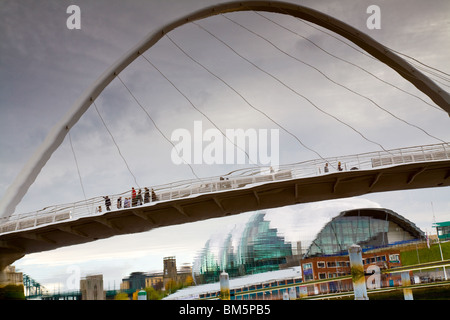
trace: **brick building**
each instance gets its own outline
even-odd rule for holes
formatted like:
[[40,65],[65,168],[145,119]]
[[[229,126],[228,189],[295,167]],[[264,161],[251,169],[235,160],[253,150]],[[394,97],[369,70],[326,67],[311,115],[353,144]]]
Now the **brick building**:
[[[332,279],[351,275],[350,261],[348,255],[336,255],[334,256],[321,256],[303,259],[301,260],[302,276],[303,282],[322,280],[325,281],[307,287],[309,295],[314,294],[352,291],[353,287],[351,279],[333,281]],[[400,251],[391,249],[380,249],[362,254],[364,268],[368,277],[371,273],[366,270],[371,266],[377,266],[382,270],[393,268],[401,266],[400,255]],[[401,278],[400,274],[381,274],[381,287],[401,285]]]

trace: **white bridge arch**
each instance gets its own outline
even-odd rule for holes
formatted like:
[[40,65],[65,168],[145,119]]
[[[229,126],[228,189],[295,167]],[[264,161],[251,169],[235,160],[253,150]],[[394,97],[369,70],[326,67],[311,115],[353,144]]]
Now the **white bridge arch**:
[[450,95],[417,69],[395,53],[361,31],[333,17],[308,7],[289,2],[273,1],[224,1],[179,17],[150,33],[138,44],[124,55],[100,76],[84,93],[74,104],[68,112],[51,130],[44,141],[27,162],[22,170],[7,190],[0,202],[0,218],[5,218],[12,214],[16,207],[53,153],[60,145],[69,131],[78,121],[94,101],[115,77],[138,57],[155,44],[170,31],[189,22],[228,12],[245,11],[264,11],[290,15],[317,24],[346,38],[397,72],[404,78],[425,94],[440,107],[450,115]]

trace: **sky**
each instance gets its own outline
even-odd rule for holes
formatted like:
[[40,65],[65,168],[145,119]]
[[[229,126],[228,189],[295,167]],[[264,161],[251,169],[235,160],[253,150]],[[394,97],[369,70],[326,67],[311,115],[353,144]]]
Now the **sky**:
[[[332,37],[322,29],[289,16],[269,13],[239,12],[209,18],[182,26],[172,31],[144,54],[148,61],[141,57],[128,66],[120,75],[127,88],[117,79],[113,80],[95,101],[97,107],[121,151],[122,158],[94,108],[89,108],[70,132],[74,154],[68,136],[47,163],[16,209],[15,213],[33,212],[51,204],[70,203],[84,198],[78,171],[87,198],[126,191],[136,184],[133,175],[140,185],[156,185],[194,178],[188,165],[175,165],[170,158],[173,146],[167,141],[173,131],[182,127],[192,132],[194,121],[202,121],[204,130],[216,126],[222,129],[276,129],[274,122],[253,109],[237,94],[193,61],[172,43],[171,39],[188,54],[243,95],[250,104],[269,115],[323,157],[341,156],[380,150],[379,144],[387,149],[437,143],[450,140],[450,118],[424,95],[390,68]],[[169,21],[221,0],[143,0],[119,1],[106,0],[52,1],[0,0],[0,176],[0,198],[50,130],[104,71],[150,33]],[[26,273],[52,291],[69,289],[75,277],[103,273],[105,288],[118,288],[121,279],[135,271],[161,271],[164,256],[176,256],[178,265],[190,264],[209,238],[248,220],[252,212],[230,217],[156,229],[145,233],[122,236],[25,256],[13,264],[22,272]],[[344,21],[385,45],[446,73],[450,73],[450,3],[446,0],[421,1],[417,0],[373,1],[328,0],[300,2]],[[437,221],[450,221],[450,188],[388,192],[286,207],[269,210],[273,223],[287,238],[304,243],[311,241],[323,225],[342,210],[360,207],[384,207],[403,215],[424,231],[432,232],[433,215]],[[301,146],[292,136],[280,130],[280,164],[286,164],[314,159],[318,156]],[[200,164],[192,166],[197,175],[204,177],[219,175],[250,165],[215,165]],[[80,30],[67,28],[67,7],[74,4],[81,8]],[[380,29],[367,29],[368,7],[375,4],[380,8]],[[126,89],[131,90],[164,134],[160,133]],[[361,94],[356,95],[336,85],[305,63],[315,67],[330,78]],[[324,114],[296,93],[307,97],[323,110],[341,119],[347,126]],[[448,92],[449,82],[430,75]],[[365,71],[337,59],[326,52],[362,67]],[[398,116],[401,121],[380,109],[377,105]],[[299,59],[295,61],[276,47]],[[260,70],[265,70],[281,82]]]

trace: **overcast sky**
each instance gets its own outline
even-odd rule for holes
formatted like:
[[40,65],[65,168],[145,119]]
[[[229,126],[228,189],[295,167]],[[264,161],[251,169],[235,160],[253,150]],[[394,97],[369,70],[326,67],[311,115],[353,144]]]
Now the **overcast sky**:
[[[340,156],[380,150],[380,145],[387,149],[450,141],[450,119],[423,94],[388,67],[353,49],[311,25],[289,16],[266,13],[242,12],[207,18],[197,23],[230,46],[241,55],[352,127],[342,125],[245,60],[197,25],[187,24],[171,32],[168,36],[191,56],[242,94],[254,106],[265,112],[324,157]],[[108,0],[50,1],[0,0],[0,197],[4,194],[27,160],[42,142],[53,125],[60,120],[87,88],[114,62],[158,27],[180,16],[219,1],[203,0],[148,0],[114,1]],[[128,235],[26,256],[15,263],[18,268],[49,288],[65,289],[69,275],[68,268],[77,267],[82,275],[103,273],[106,287],[118,286],[122,278],[134,271],[161,270],[163,256],[175,255],[179,265],[189,263],[210,237],[237,223],[246,222],[251,212],[237,216],[159,229],[136,235]],[[354,26],[383,44],[450,74],[450,4],[447,0],[335,1],[300,1]],[[153,185],[194,178],[188,166],[173,164],[170,157],[172,146],[160,134],[135,102],[121,82],[115,79],[95,102],[140,186]],[[382,193],[335,201],[329,201],[270,210],[275,225],[292,240],[311,241],[326,221],[346,209],[372,206],[392,209],[418,225],[422,230],[430,232],[434,213],[438,221],[450,221],[450,188]],[[252,128],[273,129],[278,127],[252,108],[239,96],[180,51],[168,38],[164,37],[144,55],[188,97],[192,103],[222,129]],[[94,108],[90,108],[70,132],[86,196],[91,197],[124,192],[136,184]],[[168,138],[178,128],[193,130],[194,121],[202,121],[204,129],[214,127],[142,56],[125,69],[120,76]],[[67,138],[48,162],[17,208],[16,213],[30,212],[54,204],[78,201],[84,198],[70,144]],[[299,145],[291,136],[280,130],[280,163],[285,164],[315,159],[317,155]],[[369,101],[334,84],[314,69],[293,59],[238,24],[242,25],[269,40],[284,51],[315,67],[334,80],[362,94],[400,118],[423,129],[426,133],[393,117]],[[195,165],[194,170],[201,177],[223,174],[241,166]],[[66,27],[67,7],[76,3],[81,9],[81,30],[70,30]],[[381,30],[368,30],[366,23],[370,15],[365,10],[374,3],[381,8]],[[361,70],[327,54],[314,45],[361,67],[380,78],[416,96],[409,95]],[[441,87],[448,91],[448,81]],[[282,223],[290,220],[289,227]]]

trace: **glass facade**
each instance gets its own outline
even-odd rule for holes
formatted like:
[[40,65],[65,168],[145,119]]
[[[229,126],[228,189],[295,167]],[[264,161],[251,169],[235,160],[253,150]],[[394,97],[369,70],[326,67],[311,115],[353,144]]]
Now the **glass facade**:
[[243,233],[230,232],[218,249],[211,246],[211,240],[208,241],[194,264],[194,274],[201,282],[208,283],[218,281],[221,271],[224,270],[229,274],[230,278],[270,271],[279,270],[279,265],[286,262],[286,256],[292,255],[292,249],[291,244],[285,242],[284,238],[278,235],[278,231],[274,228],[270,228],[270,222],[265,220],[264,221],[265,213],[257,213],[250,218],[242,232]]
[[[225,270],[231,278],[270,271],[279,270],[281,264],[287,263],[287,258],[293,255],[291,243],[287,241],[273,225],[278,222],[267,221],[266,212],[259,212],[251,216],[247,223],[235,226],[235,228],[223,235],[214,235],[205,245],[193,263],[193,275],[198,283],[209,283],[218,281],[220,273]],[[324,226],[310,245],[304,258],[317,256],[347,254],[349,245],[358,244],[365,250],[413,241],[424,238],[424,233],[410,221],[389,209],[377,208],[366,208],[343,211]],[[293,236],[294,241],[302,239],[303,234],[298,233]],[[284,231],[286,235],[295,233]]]
[[450,221],[448,221],[446,222],[436,223],[435,226],[437,230],[438,238],[441,240],[445,240],[450,239]]
[[414,240],[421,237],[423,233],[405,219],[391,211],[381,209],[377,211],[373,210],[360,210],[344,212],[327,223],[312,242],[305,257],[310,257],[327,255],[346,254],[350,245],[356,244],[360,245],[363,250],[387,246],[391,244]]
[[329,255],[343,252],[347,252],[349,246],[356,243],[362,246],[368,246],[377,247],[387,245],[387,235],[389,228],[389,222],[385,220],[374,219],[370,217],[362,216],[363,217],[354,216],[350,217],[343,217],[333,220],[324,227],[317,238],[312,243],[308,252],[308,256],[325,255]]

